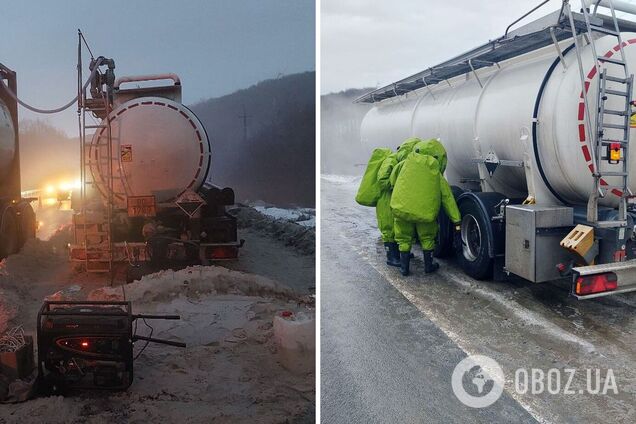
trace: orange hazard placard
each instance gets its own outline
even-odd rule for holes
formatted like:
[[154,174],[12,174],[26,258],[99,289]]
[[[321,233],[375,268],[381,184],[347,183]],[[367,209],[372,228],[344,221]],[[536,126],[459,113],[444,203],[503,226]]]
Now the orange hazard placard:
[[156,205],[155,196],[127,196],[127,211],[129,217],[152,217],[156,216]]

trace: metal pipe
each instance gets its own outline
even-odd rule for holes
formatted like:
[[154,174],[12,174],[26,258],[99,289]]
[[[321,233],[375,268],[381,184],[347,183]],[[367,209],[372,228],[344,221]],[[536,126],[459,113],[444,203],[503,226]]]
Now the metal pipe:
[[581,0],[583,7],[588,8],[593,5],[600,6],[608,8],[612,8],[612,3],[614,9],[620,11],[633,14],[636,14],[636,4],[622,0]]
[[510,24],[506,29],[504,36],[504,38],[506,37],[510,28],[525,18],[544,5],[550,1],[551,0],[545,0],[540,4],[538,5],[528,12]]
[[555,35],[554,28],[555,27],[550,27],[550,34],[560,60],[562,65],[564,69],[568,69],[561,49]]
[[472,63],[472,59],[469,59],[468,62],[469,65],[472,71],[472,72],[481,88],[483,89],[483,85],[476,72],[474,67]]

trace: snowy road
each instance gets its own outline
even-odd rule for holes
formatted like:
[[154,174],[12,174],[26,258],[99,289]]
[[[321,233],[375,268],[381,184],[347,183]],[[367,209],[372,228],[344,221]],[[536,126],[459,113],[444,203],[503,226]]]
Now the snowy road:
[[[375,224],[374,209],[357,206],[353,200],[358,183],[347,177],[322,176],[321,376],[322,418],[326,423],[357,422],[636,422],[636,294],[580,302],[569,296],[567,288],[558,284],[537,285],[522,281],[508,282],[476,281],[466,276],[453,263],[443,262],[440,272],[434,276],[424,276],[421,254],[417,251],[412,276],[406,278],[384,264],[384,253]],[[473,354],[486,355],[496,360],[503,369],[506,379],[504,395],[491,406],[480,410],[466,407],[457,400],[451,389],[451,372],[462,357]],[[536,394],[515,389],[515,372],[519,369],[548,371],[555,368],[563,380],[569,375],[566,369],[575,370],[569,391],[565,391],[565,381],[560,381],[560,390],[550,393],[546,390]],[[587,371],[599,368],[601,389],[611,368],[618,390],[604,394],[590,394],[587,386],[590,379],[593,392],[596,380],[587,378]]]

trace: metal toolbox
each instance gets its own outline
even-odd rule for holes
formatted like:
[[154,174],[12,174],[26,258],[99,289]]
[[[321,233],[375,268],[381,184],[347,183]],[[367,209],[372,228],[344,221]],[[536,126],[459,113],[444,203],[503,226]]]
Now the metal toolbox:
[[568,207],[556,206],[522,205],[512,205],[506,207],[506,230],[505,267],[507,271],[533,282],[543,282],[561,278],[556,267],[558,263],[565,262],[570,258],[568,252],[559,245],[560,240],[567,235],[573,226],[573,209]]

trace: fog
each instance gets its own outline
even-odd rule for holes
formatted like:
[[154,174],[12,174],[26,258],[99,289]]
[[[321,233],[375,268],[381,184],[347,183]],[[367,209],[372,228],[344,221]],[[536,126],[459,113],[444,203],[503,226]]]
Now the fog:
[[72,184],[80,177],[79,142],[77,138],[70,138],[62,131],[44,120],[23,120],[19,123],[20,133],[20,158],[22,190],[44,189],[48,185]]
[[321,173],[332,174],[343,174],[354,175],[361,174],[364,170],[369,154],[362,146],[360,138],[360,125],[364,116],[371,106],[367,104],[354,104],[353,100],[372,89],[353,89],[338,93],[334,93],[321,96]]
[[[203,124],[209,137],[212,150],[212,163],[207,181],[222,187],[230,187],[235,191],[237,203],[255,202],[260,201],[282,207],[315,207],[315,72],[306,72],[264,81],[231,94],[197,103],[191,107]],[[21,176],[23,190],[44,189],[48,186],[58,187],[73,184],[80,177],[79,142],[77,137],[70,137],[46,120],[21,120],[20,125],[20,142]],[[241,116],[244,112],[247,116],[245,128]]]

